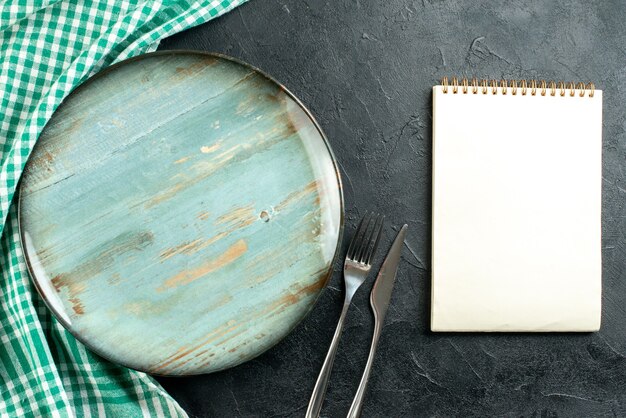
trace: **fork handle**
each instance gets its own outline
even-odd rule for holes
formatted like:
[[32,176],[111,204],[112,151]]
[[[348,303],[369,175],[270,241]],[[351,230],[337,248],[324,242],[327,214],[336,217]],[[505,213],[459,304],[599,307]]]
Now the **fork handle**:
[[323,403],[324,398],[329,381],[334,360],[343,328],[345,319],[350,303],[350,299],[347,294],[343,307],[330,347],[315,385],[306,413],[306,418],[315,418],[319,417]]
[[364,397],[373,363],[378,343],[382,328],[382,321],[376,314],[375,310],[375,323],[374,332],[371,344],[370,352],[367,361],[365,369],[363,374],[356,394],[350,409],[346,418],[358,418],[361,414]]

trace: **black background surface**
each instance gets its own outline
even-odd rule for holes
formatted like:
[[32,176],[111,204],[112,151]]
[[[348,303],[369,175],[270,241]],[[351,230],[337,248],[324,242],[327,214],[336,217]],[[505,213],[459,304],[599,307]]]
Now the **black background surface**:
[[[363,417],[474,416],[626,416],[626,22],[626,3],[615,1],[498,2],[337,0],[333,1],[298,1],[252,0],[223,17],[163,41],[160,49],[193,49],[225,53],[253,64],[279,80],[308,106],[323,127],[340,163],[346,204],[346,238],[350,239],[356,223],[365,209],[385,213],[389,220],[376,264],[402,224],[409,223],[409,233],[365,403]],[[491,78],[593,81],[604,93],[603,158],[603,324],[599,334],[435,334],[428,331],[430,287],[431,88],[443,75]],[[344,293],[341,273],[336,273],[310,316],[280,344],[254,360],[227,371],[198,377],[159,379],[192,416],[237,417],[303,417],[315,381],[333,333]],[[357,294],[347,320],[322,415],[333,417],[345,416],[355,392],[367,357],[373,322],[368,303],[370,280]],[[530,122],[511,115],[511,127]],[[489,123],[489,114],[476,123]]]

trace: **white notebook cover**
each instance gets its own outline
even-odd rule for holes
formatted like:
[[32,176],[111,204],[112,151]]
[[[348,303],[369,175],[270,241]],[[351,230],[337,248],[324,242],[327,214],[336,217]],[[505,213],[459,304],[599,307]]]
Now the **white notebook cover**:
[[441,85],[433,87],[433,171],[432,286],[431,329],[437,331],[593,331],[599,330],[601,317],[601,165],[602,91],[595,90],[593,97],[565,94],[532,95],[502,91],[473,94],[471,86],[465,94],[461,88],[454,95],[450,86],[445,94]]

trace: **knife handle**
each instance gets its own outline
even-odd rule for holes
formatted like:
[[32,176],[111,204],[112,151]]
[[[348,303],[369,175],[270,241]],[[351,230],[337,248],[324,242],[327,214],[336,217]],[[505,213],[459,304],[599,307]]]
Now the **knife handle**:
[[383,318],[380,318],[376,310],[374,310],[375,324],[371,346],[365,369],[356,394],[350,409],[346,418],[358,418],[361,413],[364,397],[373,363],[380,335],[382,330]]

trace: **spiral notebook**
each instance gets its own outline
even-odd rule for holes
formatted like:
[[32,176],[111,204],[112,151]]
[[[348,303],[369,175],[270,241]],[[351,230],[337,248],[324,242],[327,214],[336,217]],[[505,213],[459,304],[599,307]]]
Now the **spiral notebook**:
[[433,89],[433,169],[432,284],[431,327],[433,331],[594,331],[599,330],[601,317],[601,202],[602,92],[592,85],[530,81],[488,81],[445,79]]

